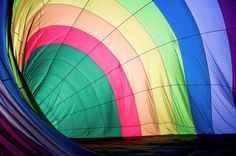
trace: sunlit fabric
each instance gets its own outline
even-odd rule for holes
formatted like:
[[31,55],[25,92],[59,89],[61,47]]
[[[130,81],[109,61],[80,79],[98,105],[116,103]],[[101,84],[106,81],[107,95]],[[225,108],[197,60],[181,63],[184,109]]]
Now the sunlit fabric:
[[235,24],[227,20],[235,11],[231,8],[232,12],[225,12],[224,7],[233,7],[235,2],[207,1],[202,0],[198,2],[190,1],[177,1],[169,3],[163,0],[126,1],[122,0],[102,1],[95,0],[87,1],[64,1],[60,0],[31,2],[22,0],[14,3],[11,32],[14,57],[31,93],[35,100],[31,105],[40,109],[50,123],[59,131],[69,137],[91,137],[138,136],[176,134],[208,134],[235,133],[236,129],[235,89],[234,52],[235,48],[231,45],[235,40]]
[[[134,137],[139,136],[182,134],[229,134],[236,133],[236,15],[236,0],[178,0],[172,1],[158,0],[35,0],[15,0],[11,11],[12,17],[8,22],[9,31],[7,27],[7,10],[5,5],[5,13],[1,8],[1,20],[6,22],[1,24],[1,76],[0,91],[4,96],[6,91],[12,107],[18,110],[9,116],[5,105],[1,101],[1,112],[4,122],[13,124],[18,130],[40,146],[36,148],[41,149],[44,141],[37,138],[42,135],[48,142],[48,146],[54,143],[59,147],[64,147],[65,151],[69,148],[76,151],[77,147],[65,138],[60,133],[70,138]],[[32,129],[23,123],[27,122],[30,126],[35,125]],[[82,152],[88,152],[82,149],[78,150]],[[4,4],[0,7],[4,9]],[[8,3],[4,1],[0,3]]]

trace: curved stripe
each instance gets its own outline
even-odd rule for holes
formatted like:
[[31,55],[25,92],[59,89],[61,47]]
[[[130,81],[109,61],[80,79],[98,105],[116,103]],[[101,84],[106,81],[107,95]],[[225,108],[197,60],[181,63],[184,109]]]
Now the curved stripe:
[[[128,40],[133,47],[135,48],[137,53],[142,56],[140,57],[147,73],[148,78],[151,88],[159,88],[150,90],[151,95],[152,93],[153,100],[155,104],[155,109],[153,114],[152,112],[152,116],[156,115],[160,124],[161,128],[161,133],[163,134],[176,133],[176,126],[173,124],[169,124],[169,122],[174,123],[172,116],[174,115],[172,109],[169,109],[169,105],[167,106],[164,104],[168,101],[172,101],[171,95],[169,87],[159,87],[165,85],[169,86],[169,83],[159,51],[157,48],[153,49],[151,52],[144,55],[141,54],[157,46],[155,44],[134,16],[127,21],[121,25],[118,29]],[[75,27],[81,25],[80,18],[74,24]],[[71,19],[76,19],[75,18],[77,14],[73,13],[73,15]],[[112,18],[107,15],[103,19]],[[96,13],[100,11],[96,9],[97,10],[91,10]],[[39,23],[43,26],[44,20]],[[139,118],[146,118],[146,115],[142,116]],[[75,21],[71,20],[70,24]],[[84,14],[82,13],[80,17],[81,17]],[[166,115],[171,113],[171,115]],[[155,71],[159,71],[158,73]],[[141,108],[140,110],[139,112],[141,112]],[[50,8],[53,9],[53,7]],[[122,12],[122,10],[119,11]],[[62,11],[65,12],[67,11]],[[66,15],[61,15],[64,16]],[[100,30],[103,31],[105,30]],[[147,81],[142,81],[145,82]],[[149,102],[151,101],[146,101]]]
[[[112,87],[115,97],[117,100],[118,111],[121,124],[122,132],[122,136],[139,136],[141,135],[139,118],[138,115],[132,90],[130,86],[126,76],[119,62],[105,46],[101,44],[94,49],[95,45],[99,43],[95,38],[82,31],[77,29],[64,26],[51,26],[41,29],[36,33],[28,40],[27,45],[25,57],[25,63],[29,58],[29,57],[33,51],[37,48],[47,44],[64,44],[69,45],[78,49],[82,51],[86,54],[93,60],[94,60],[107,76]],[[45,37],[48,40],[44,40]],[[38,39],[39,37],[43,40]],[[93,50],[92,54],[90,52]],[[126,96],[129,97],[122,98]]]
[[[51,153],[55,155],[91,155],[91,153],[84,149],[80,147],[64,136],[59,133],[53,128],[44,121],[28,104],[24,99],[14,81],[14,78],[10,69],[10,66],[7,54],[7,48],[6,44],[1,44],[0,45],[0,57],[1,57],[0,61],[0,65],[3,64],[1,68],[1,72],[9,74],[8,80],[4,79],[3,74],[0,74],[0,79],[3,80],[3,84],[7,93],[12,97],[12,102],[6,103],[7,107],[7,114],[14,114],[14,118],[18,113],[19,117],[15,120],[14,127],[23,127],[27,131],[26,135],[46,149]],[[0,24],[0,37],[4,43],[6,43],[6,36],[7,34],[6,30],[7,22],[9,25],[10,21],[7,21],[7,12],[11,10],[9,5],[10,1],[0,1],[0,16],[3,15],[4,17]],[[9,119],[6,114],[2,114]],[[1,59],[5,57],[7,59]],[[1,112],[4,109],[0,109]],[[5,27],[5,29],[1,28]],[[13,113],[11,112],[16,111]]]
[[[169,105],[169,109],[173,109],[174,115],[172,118],[175,118],[176,126],[178,134],[194,134],[195,132],[188,96],[187,87],[183,85],[184,86],[176,85],[177,84],[186,84],[184,73],[183,64],[180,49],[178,43],[174,42],[176,39],[175,35],[165,18],[157,7],[153,2],[135,15],[135,16],[140,22],[152,38],[156,44],[159,48],[160,52],[170,84],[171,93],[173,102],[170,101],[165,104]],[[118,0],[119,3],[125,7],[127,7],[133,14],[137,7],[138,8],[148,2],[149,0],[138,1],[138,2],[122,0]],[[168,113],[169,117],[173,113]]]
[[218,0],[218,2],[220,6],[224,19],[227,30],[227,31],[229,42],[231,53],[232,66],[233,80],[233,89],[234,107],[236,107],[236,22],[235,18],[236,10],[236,2],[233,0],[225,0],[227,1]]
[[[1,146],[1,152],[4,151],[4,148],[10,150],[6,153],[10,153],[13,155],[50,155],[48,151],[41,146],[37,144],[18,129],[12,125],[14,124],[10,122],[9,122],[6,117],[5,114],[3,116],[1,105],[7,102],[0,100],[0,105],[1,111],[0,118],[1,134],[2,134],[0,138]],[[1,92],[0,95],[2,99],[3,97],[2,93]],[[0,86],[1,88],[1,84]],[[3,132],[2,130],[3,128]]]
[[[175,120],[173,117],[173,111],[171,107],[172,100],[170,88],[162,86],[169,86],[169,82],[160,52],[155,43],[134,15],[130,19],[124,22],[118,29],[125,37],[136,50],[141,59],[148,77],[149,78],[150,88],[155,88],[156,87],[160,89],[151,89],[150,91],[152,94],[152,99],[153,99],[156,111],[156,116],[160,124],[159,127],[161,135],[168,134],[176,134],[176,129]],[[151,51],[144,55],[142,54],[148,51]],[[150,4],[145,7],[143,9],[150,5]]]
[[[117,106],[113,92],[109,82],[106,76],[101,79],[97,82],[94,81],[105,74],[103,72],[95,62],[88,57],[79,66],[75,66],[87,55],[74,47],[62,44],[50,44],[48,45],[42,46],[35,50],[31,56],[24,69],[24,76],[29,87],[34,94],[34,96],[50,122],[61,132],[68,137],[78,138],[79,137],[109,137],[122,136],[120,123]],[[52,91],[58,84],[59,81],[63,81],[57,89]]]
[[[160,134],[159,130],[158,121],[156,113],[155,106],[152,99],[152,91],[151,93],[150,88],[149,80],[147,76],[144,68],[142,64],[141,59],[138,55],[135,50],[124,37],[119,30],[116,30],[106,38],[103,43],[113,54],[119,61],[122,65],[134,93],[139,93],[134,95],[141,125],[142,129],[142,135]],[[115,28],[110,24],[92,13],[84,10],[79,19],[79,22],[75,23],[74,27],[79,29],[95,37],[99,40],[101,40]],[[47,18],[45,17],[46,22],[40,22],[40,27],[46,27],[52,25],[64,25],[68,22],[68,18],[60,18],[60,20],[53,20],[49,17],[60,17],[64,16],[69,17],[74,17],[74,12],[80,12],[81,9],[72,6],[56,5],[47,5],[42,11],[43,13],[47,11]],[[34,23],[31,28],[32,20],[27,27],[25,33],[25,37],[29,33],[28,37],[32,36],[31,34],[35,33],[39,29],[38,24],[39,26],[39,15],[34,18]],[[65,15],[60,9],[67,9],[69,10],[64,12],[68,13]],[[26,40],[27,39],[23,40],[23,45],[25,45]],[[25,52],[24,48],[22,45],[22,52]],[[93,28],[97,25],[96,29]],[[22,59],[25,57],[22,55]],[[137,75],[141,75],[138,78]]]
[[[200,0],[196,1],[190,0],[185,0],[188,6],[193,15],[198,26],[202,38],[208,64],[210,79],[210,84],[220,84],[218,85],[211,86],[211,92],[212,114],[213,126],[215,133],[220,134],[225,133],[236,132],[236,129],[232,127],[236,121],[236,109],[233,108],[233,97],[231,89],[232,85],[232,64],[230,56],[231,56],[230,51],[228,39],[223,17],[217,1],[212,1]],[[216,31],[220,29],[222,31]],[[211,32],[213,33],[206,33]]]
[[161,11],[171,26],[175,33],[179,42],[180,47],[183,61],[186,80],[188,87],[188,91],[190,99],[191,108],[195,126],[197,130],[197,133],[214,133],[212,126],[212,120],[211,97],[211,89],[209,85],[210,84],[208,67],[204,50],[203,44],[200,36],[192,36],[200,33],[193,18],[190,11],[189,11],[187,6],[184,1],[174,1],[167,4],[165,0],[153,0],[157,6]]
[[[14,54],[18,61],[19,58],[20,60],[21,54],[19,53],[20,51],[20,47],[22,44],[22,42],[21,42],[25,36],[24,33],[26,26],[31,18],[32,18],[37,14],[44,15],[41,13],[41,9],[46,6],[44,5],[53,4],[64,4],[73,5],[82,8],[84,7],[88,0],[81,0],[77,1],[73,0],[51,0],[47,1],[37,0],[32,1],[24,0],[20,0],[22,1],[17,4],[17,9],[14,10],[12,20],[11,28],[12,42]],[[16,4],[15,0],[14,3],[15,4]]]

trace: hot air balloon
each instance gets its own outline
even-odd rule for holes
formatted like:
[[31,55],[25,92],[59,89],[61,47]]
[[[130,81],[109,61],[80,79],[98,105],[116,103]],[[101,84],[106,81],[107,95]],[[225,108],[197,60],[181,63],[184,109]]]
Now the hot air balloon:
[[[178,0],[169,2],[162,0],[39,0],[32,1],[23,0],[15,0],[11,9],[12,18],[8,21],[9,29],[9,37],[6,41],[4,59],[8,65],[6,69],[9,73],[2,81],[11,77],[11,81],[16,83],[18,87],[12,88],[12,92],[8,91],[13,98],[17,94],[14,102],[20,106],[19,110],[23,110],[29,113],[21,120],[37,122],[43,125],[50,135],[73,138],[135,137],[141,136],[169,135],[174,134],[179,135],[186,134],[190,135],[205,134],[236,134],[236,23],[235,19],[236,7],[234,0],[201,0],[197,1],[189,0]],[[24,100],[24,106],[18,99]],[[29,136],[33,138],[34,132]],[[7,27],[1,29],[6,31]],[[4,14],[1,19],[5,18]]]

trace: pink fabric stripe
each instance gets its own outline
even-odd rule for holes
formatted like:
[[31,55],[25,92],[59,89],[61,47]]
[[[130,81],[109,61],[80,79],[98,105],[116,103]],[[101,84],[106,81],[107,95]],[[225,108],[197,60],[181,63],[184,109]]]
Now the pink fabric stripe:
[[[65,26],[49,26],[41,29],[33,35],[31,37],[27,42],[26,47],[26,51],[24,60],[24,64],[27,62],[30,56],[34,51],[36,49],[44,45],[51,44],[65,44],[71,46],[80,50],[89,56],[92,60],[98,64],[98,65],[103,71],[106,74],[112,88],[115,96],[117,100],[118,113],[120,120],[122,132],[122,136],[126,137],[129,136],[141,136],[141,128],[137,110],[133,93],[125,73],[120,63],[117,59],[112,53],[105,45],[101,43],[95,48],[95,47],[100,41],[96,39],[90,35],[78,29],[72,28]],[[113,71],[111,71],[118,67],[120,67]],[[125,96],[127,98],[121,98]]]

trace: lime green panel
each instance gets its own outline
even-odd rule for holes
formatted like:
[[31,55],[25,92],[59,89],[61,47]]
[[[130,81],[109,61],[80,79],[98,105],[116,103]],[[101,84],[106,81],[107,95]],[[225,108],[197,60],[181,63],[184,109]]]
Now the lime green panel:
[[[154,3],[149,3],[149,0],[117,0],[122,6],[128,9],[131,13],[135,13],[135,10],[146,4],[149,4],[134,15],[139,21],[143,26],[153,40],[156,44],[160,52],[168,77],[169,81],[171,85],[171,92],[173,100],[173,104],[172,104],[176,122],[177,130],[179,134],[195,134],[194,124],[192,118],[187,89],[183,84],[186,84],[184,73],[183,64],[180,50],[177,39],[176,39],[175,35],[170,26],[167,22],[165,18],[157,7]],[[183,85],[177,85],[181,83]]]
[[97,64],[82,52],[72,47],[65,45],[53,44],[38,48],[31,56],[24,68],[23,74],[32,93],[42,110],[50,122],[61,132],[67,136],[75,138],[82,137],[108,137],[121,136],[121,129],[114,94],[107,78]]
[[20,0],[14,0],[13,7],[12,7],[14,11],[16,9],[19,4]]

